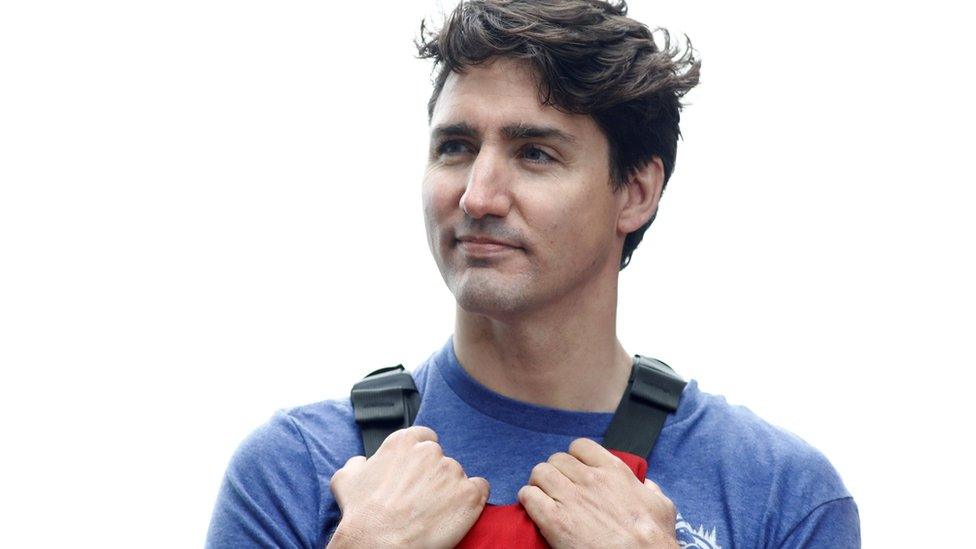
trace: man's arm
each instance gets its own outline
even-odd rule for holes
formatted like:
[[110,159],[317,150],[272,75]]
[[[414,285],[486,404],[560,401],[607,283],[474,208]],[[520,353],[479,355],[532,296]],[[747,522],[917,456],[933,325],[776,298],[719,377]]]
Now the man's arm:
[[285,548],[319,547],[323,542],[320,531],[320,497],[317,476],[301,433],[290,416],[280,411],[266,424],[250,435],[236,451],[227,469],[216,503],[206,541],[206,548],[280,547]]

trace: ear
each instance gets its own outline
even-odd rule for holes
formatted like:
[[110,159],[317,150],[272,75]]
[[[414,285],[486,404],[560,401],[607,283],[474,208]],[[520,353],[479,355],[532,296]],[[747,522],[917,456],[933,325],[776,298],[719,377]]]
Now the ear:
[[634,172],[629,176],[627,184],[620,191],[622,195],[620,199],[622,204],[617,224],[617,231],[624,235],[635,231],[647,222],[656,212],[663,188],[664,180],[664,167],[660,157],[654,156],[644,167]]

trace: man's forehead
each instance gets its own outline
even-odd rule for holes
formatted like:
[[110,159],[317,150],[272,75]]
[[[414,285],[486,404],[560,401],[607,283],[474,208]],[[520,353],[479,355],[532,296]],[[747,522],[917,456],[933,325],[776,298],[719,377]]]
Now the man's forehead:
[[573,133],[573,128],[579,125],[579,115],[571,115],[542,102],[537,73],[526,61],[503,58],[498,58],[484,63],[465,68],[463,73],[452,72],[448,77],[437,99],[431,119],[432,134],[435,127],[463,124],[476,129],[481,133],[487,133],[489,129],[509,128],[517,125],[558,127],[566,134]]
[[528,61],[503,57],[495,57],[474,65],[465,66],[461,72],[453,71],[449,73],[443,85],[442,92],[457,93],[480,91],[488,87],[498,90],[509,90],[515,95],[532,95],[531,89],[537,90],[541,80],[538,72]]

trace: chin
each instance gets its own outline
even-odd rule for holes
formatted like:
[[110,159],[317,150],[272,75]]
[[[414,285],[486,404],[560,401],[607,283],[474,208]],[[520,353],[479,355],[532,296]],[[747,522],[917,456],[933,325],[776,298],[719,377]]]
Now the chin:
[[456,280],[450,288],[459,306],[467,312],[491,317],[498,316],[506,316],[526,309],[531,304],[531,300],[525,289],[512,284],[490,279],[490,277],[466,276],[461,280]]

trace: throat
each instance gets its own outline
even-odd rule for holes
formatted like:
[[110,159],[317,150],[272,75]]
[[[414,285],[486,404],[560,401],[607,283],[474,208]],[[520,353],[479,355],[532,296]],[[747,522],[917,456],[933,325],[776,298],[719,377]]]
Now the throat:
[[614,412],[625,389],[632,365],[632,359],[614,336],[602,341],[587,340],[565,341],[560,339],[531,337],[516,338],[493,334],[464,333],[458,329],[453,336],[455,353],[462,368],[475,380],[489,389],[512,399],[540,406],[565,410],[591,412]]

